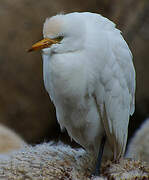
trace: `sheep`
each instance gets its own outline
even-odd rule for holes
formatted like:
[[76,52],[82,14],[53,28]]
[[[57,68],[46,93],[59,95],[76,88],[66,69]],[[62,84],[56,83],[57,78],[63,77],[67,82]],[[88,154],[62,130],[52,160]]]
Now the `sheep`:
[[140,179],[140,180],[144,178],[149,179],[149,167],[146,163],[139,161],[127,159],[122,159],[118,162],[113,162],[109,161],[103,162],[101,170],[101,176],[95,178],[90,176],[90,175],[94,168],[95,164],[94,157],[85,152],[83,149],[75,149],[61,143],[56,144],[52,142],[48,142],[50,143],[45,143],[34,146],[30,146],[28,145],[23,148],[8,155],[0,155],[0,179],[3,180],[87,180],[94,179],[99,180],[114,179],[118,180],[123,179],[127,179],[132,180],[136,178]]
[[147,119],[136,132],[133,137],[130,141],[130,143],[129,143],[127,152],[126,157],[130,157],[136,159],[148,162],[149,164],[149,119]]
[[12,130],[5,126],[1,124],[0,125],[0,154],[7,153],[9,153],[13,151],[17,150],[21,148],[26,144],[24,140]]

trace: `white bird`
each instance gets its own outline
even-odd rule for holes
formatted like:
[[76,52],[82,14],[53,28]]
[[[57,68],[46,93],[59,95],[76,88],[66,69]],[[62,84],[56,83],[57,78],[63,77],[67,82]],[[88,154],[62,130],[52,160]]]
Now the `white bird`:
[[[84,147],[88,151],[94,153],[97,157],[102,139],[106,134],[107,143],[110,147],[114,159],[117,160],[122,157],[125,151],[128,130],[129,118],[134,112],[135,90],[135,71],[132,60],[132,55],[127,44],[123,38],[120,31],[115,26],[115,24],[106,18],[98,14],[86,12],[82,13],[60,14],[46,19],[43,28],[43,33],[44,39],[32,46],[32,48],[28,51],[43,49],[43,63],[44,81],[45,87],[50,96],[55,106],[56,110],[57,119],[62,129],[65,128],[70,136],[78,143]],[[103,148],[105,139],[102,143],[102,150]],[[102,154],[101,150],[100,157]]]

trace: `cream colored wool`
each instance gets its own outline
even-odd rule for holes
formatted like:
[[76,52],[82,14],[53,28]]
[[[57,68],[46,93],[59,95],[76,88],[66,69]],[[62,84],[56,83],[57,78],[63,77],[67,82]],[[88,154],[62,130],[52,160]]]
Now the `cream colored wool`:
[[20,136],[15,133],[15,132],[1,124],[0,125],[0,154],[4,153],[8,153],[21,148],[25,145],[25,143],[21,137],[18,137]]
[[136,132],[134,136],[131,140],[129,144],[127,154],[126,156],[132,158],[145,161],[149,163],[149,119],[147,119]]
[[102,176],[97,178],[89,177],[94,167],[94,159],[90,156],[82,149],[74,149],[68,146],[61,144],[43,143],[45,144],[38,145],[34,147],[27,146],[23,149],[13,153],[9,155],[0,155],[0,179],[3,180],[62,180],[87,180],[91,179],[102,180],[111,179],[113,178],[117,180],[123,179],[127,179],[132,180],[135,178],[141,179],[145,178],[149,178],[149,168],[146,164],[139,161],[127,160],[121,160],[120,163],[114,164],[109,161],[102,166],[101,173]]

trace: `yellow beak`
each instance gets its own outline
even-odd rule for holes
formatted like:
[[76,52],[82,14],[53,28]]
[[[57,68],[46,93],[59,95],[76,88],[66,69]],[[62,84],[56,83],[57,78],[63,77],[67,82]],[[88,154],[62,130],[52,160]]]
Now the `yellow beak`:
[[59,43],[61,41],[57,39],[53,39],[45,38],[44,39],[38,42],[33,45],[32,46],[28,51],[28,52],[40,50],[51,46],[53,44]]

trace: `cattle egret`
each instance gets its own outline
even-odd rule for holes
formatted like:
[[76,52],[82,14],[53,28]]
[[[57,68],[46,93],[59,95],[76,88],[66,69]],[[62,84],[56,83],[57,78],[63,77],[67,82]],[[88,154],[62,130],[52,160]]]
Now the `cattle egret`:
[[93,153],[98,159],[95,175],[99,175],[99,171],[103,149],[106,140],[105,151],[108,146],[112,153],[114,160],[117,160],[123,156],[126,146],[129,117],[134,112],[135,90],[135,72],[132,60],[132,55],[127,44],[123,38],[120,31],[116,28],[114,23],[98,14],[86,12],[82,13],[60,14],[46,19],[43,28],[43,33],[44,39],[33,45],[29,51],[42,49],[44,81],[45,87],[50,96],[55,106],[56,110],[57,119],[62,129],[65,128],[70,136],[78,143],[84,147],[88,151]]

